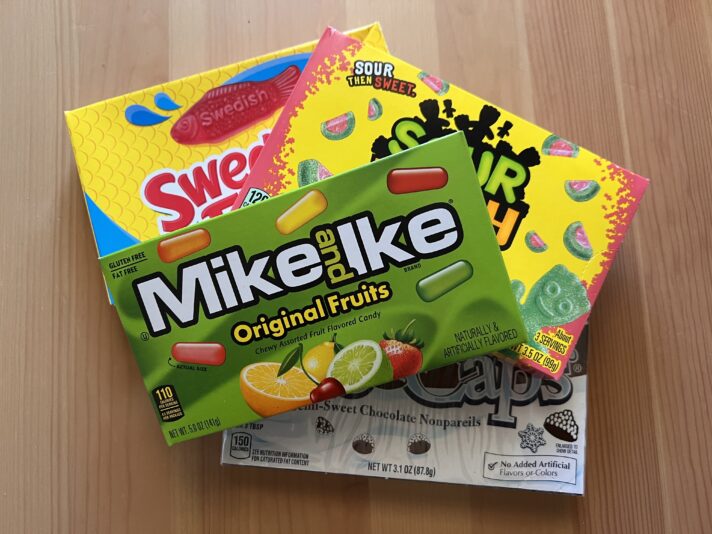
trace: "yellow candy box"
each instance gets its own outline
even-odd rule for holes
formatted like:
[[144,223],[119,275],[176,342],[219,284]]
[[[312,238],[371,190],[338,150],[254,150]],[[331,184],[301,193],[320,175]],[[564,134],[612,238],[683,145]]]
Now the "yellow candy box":
[[[222,213],[234,203],[235,198],[318,41],[314,41],[103,101],[65,113],[83,191],[99,255],[103,256]],[[385,51],[386,45],[379,23],[347,32],[354,38]]]
[[647,185],[647,180],[391,55],[329,28],[316,48],[237,199],[235,207],[247,205],[407,149],[459,130],[464,132],[493,225],[529,335],[529,340],[499,355],[514,359],[518,365],[547,377],[560,378]]

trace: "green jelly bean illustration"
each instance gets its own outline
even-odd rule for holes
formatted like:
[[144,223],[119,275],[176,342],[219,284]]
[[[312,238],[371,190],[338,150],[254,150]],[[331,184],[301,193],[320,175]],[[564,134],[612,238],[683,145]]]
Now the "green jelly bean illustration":
[[473,267],[468,261],[460,260],[420,280],[416,286],[416,290],[421,299],[426,302],[434,301],[471,278],[473,274]]

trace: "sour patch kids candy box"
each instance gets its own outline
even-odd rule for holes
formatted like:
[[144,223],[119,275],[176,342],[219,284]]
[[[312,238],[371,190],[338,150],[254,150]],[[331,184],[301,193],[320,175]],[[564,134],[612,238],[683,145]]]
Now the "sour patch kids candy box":
[[377,385],[512,345],[525,339],[524,328],[462,134],[454,135],[269,200],[100,258],[104,273],[168,443],[178,442]]
[[528,341],[501,353],[527,368],[550,377],[560,377],[643,194],[647,180],[389,54],[329,29],[318,45],[239,196],[236,207],[295,188],[376,159],[380,159],[459,130],[464,133],[492,223],[527,326]]

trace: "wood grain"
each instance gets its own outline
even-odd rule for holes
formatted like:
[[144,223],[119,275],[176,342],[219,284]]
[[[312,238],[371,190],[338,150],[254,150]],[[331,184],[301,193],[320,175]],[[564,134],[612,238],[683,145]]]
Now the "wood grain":
[[[708,0],[450,1],[311,1],[155,0],[135,2],[3,0],[0,21],[0,184],[0,334],[2,341],[0,381],[0,532],[305,532],[312,531],[367,532],[705,532],[712,522],[712,420],[710,413],[712,372],[706,360],[712,341],[712,157],[712,6]],[[344,29],[372,21],[381,20],[392,52],[653,179],[652,185],[592,315],[587,497],[575,498],[535,493],[247,468],[220,468],[218,435],[170,448],[165,446],[117,318],[106,302],[62,110],[314,38],[327,23]]]

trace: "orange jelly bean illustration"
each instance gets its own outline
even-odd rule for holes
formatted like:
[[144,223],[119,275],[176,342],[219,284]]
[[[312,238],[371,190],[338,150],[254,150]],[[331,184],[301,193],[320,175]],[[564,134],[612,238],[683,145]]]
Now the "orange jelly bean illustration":
[[208,231],[202,228],[180,234],[160,241],[158,245],[158,254],[161,260],[165,263],[170,263],[199,251],[209,246],[211,242],[211,238]]

